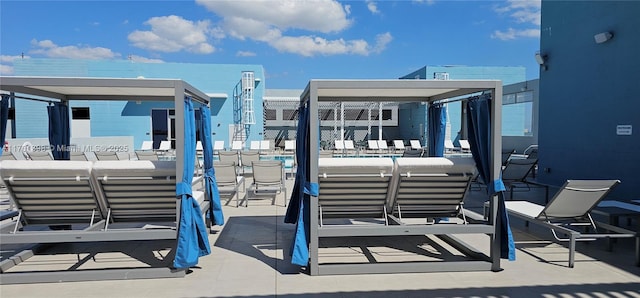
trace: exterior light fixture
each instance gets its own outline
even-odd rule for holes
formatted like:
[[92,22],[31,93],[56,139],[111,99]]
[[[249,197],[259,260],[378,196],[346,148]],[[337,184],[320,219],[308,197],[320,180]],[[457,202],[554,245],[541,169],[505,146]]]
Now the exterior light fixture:
[[537,63],[542,66],[543,65],[545,64],[546,59],[546,55],[542,54],[538,51],[539,52],[536,52],[534,56]]
[[612,38],[613,36],[614,35],[610,32],[604,32],[594,35],[594,39],[597,44],[600,44],[606,42]]

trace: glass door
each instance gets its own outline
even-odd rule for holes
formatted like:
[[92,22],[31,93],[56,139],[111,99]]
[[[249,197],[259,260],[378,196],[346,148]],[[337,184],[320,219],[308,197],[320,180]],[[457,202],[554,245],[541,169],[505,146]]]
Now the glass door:
[[158,149],[162,141],[171,141],[171,147],[175,149],[175,109],[152,109],[151,115],[152,117],[152,132],[153,148]]

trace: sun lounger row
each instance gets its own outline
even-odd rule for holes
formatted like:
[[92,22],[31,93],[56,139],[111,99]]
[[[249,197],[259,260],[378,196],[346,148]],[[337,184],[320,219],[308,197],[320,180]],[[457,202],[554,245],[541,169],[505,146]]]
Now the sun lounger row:
[[[33,243],[167,239],[175,239],[177,233],[175,226],[177,205],[176,194],[176,163],[172,161],[23,161],[2,161],[0,175],[11,195],[19,214],[9,233],[5,233],[7,226],[3,226],[2,243]],[[73,225],[73,230],[62,234],[30,233],[30,226]],[[138,229],[139,234],[132,234],[133,229],[117,230],[118,224],[124,224],[128,227],[142,227],[148,224],[159,224],[168,228],[150,230]],[[193,196],[199,203],[202,211],[207,210],[209,202],[204,201],[204,193],[193,190]]]
[[393,220],[396,224],[402,224],[403,218],[427,218],[431,220],[442,217],[455,217],[463,214],[462,203],[476,169],[472,158],[435,158],[398,158],[394,160],[390,158],[343,158],[337,159],[319,158],[318,170],[320,191],[318,198],[321,224],[325,218],[372,218],[383,219],[387,225],[389,220]]

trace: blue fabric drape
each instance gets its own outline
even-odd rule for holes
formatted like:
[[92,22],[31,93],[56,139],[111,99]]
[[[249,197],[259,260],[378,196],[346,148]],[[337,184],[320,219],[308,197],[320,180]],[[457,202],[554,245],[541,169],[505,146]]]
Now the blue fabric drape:
[[490,95],[485,95],[468,100],[467,119],[468,137],[473,157],[481,177],[486,183],[491,196],[498,194],[498,218],[500,229],[501,258],[515,260],[515,246],[512,234],[510,229],[508,216],[506,211],[504,194],[505,188],[501,178],[495,181],[490,181],[491,157],[491,127],[490,123],[491,115],[491,102],[492,100]]
[[310,207],[310,195],[318,196],[318,185],[310,183],[309,178],[309,168],[310,162],[309,155],[310,141],[308,137],[309,131],[309,109],[305,106],[301,106],[299,110],[299,119],[296,140],[296,156],[298,163],[295,182],[290,201],[285,217],[285,223],[296,223],[295,234],[291,249],[291,263],[300,266],[307,266],[309,261]]
[[201,106],[200,111],[201,119],[200,124],[201,126],[199,131],[203,149],[204,167],[205,193],[210,203],[209,213],[209,217],[214,224],[220,226],[224,224],[224,218],[220,200],[220,196],[215,177],[215,171],[213,167],[213,152],[211,136],[211,119],[210,108],[207,106]]
[[0,150],[0,156],[2,156],[4,150],[3,150],[6,139],[6,133],[7,125],[9,110],[9,102],[10,98],[9,95],[3,94],[2,93],[0,104],[0,146],[3,146]]
[[47,107],[49,119],[49,141],[51,148],[52,154],[55,160],[70,160],[70,152],[68,149],[70,145],[70,134],[69,111],[68,106],[61,102],[56,102]]
[[207,230],[201,213],[199,203],[192,197],[192,182],[194,170],[196,153],[195,122],[195,114],[191,98],[185,96],[184,105],[184,148],[182,157],[183,165],[182,180],[176,184],[176,194],[180,202],[180,220],[178,228],[178,236],[176,248],[176,254],[173,263],[174,268],[187,268],[197,265],[199,257],[208,255],[211,251],[209,243]]
[[447,120],[446,115],[446,107],[440,104],[430,104],[428,110],[428,142],[427,146],[428,150],[428,156],[433,157],[444,157],[444,142],[446,131],[446,124]]

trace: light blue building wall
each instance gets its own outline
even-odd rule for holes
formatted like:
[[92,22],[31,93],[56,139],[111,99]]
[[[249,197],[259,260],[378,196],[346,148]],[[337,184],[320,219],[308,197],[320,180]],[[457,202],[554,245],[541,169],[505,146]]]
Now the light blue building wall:
[[[25,59],[14,62],[14,71],[16,76],[102,77],[127,78],[160,78],[181,79],[208,94],[217,94],[211,101],[213,140],[223,140],[229,145],[229,125],[234,123],[234,92],[240,83],[242,71],[253,71],[256,79],[254,94],[254,107],[256,123],[250,126],[247,137],[247,141],[262,139],[263,125],[263,107],[262,100],[264,93],[264,71],[262,65],[165,63],[138,63],[126,60],[99,60],[41,59]],[[71,107],[90,107],[91,136],[116,136],[129,135],[134,136],[134,147],[139,148],[143,140],[151,140],[151,108],[173,108],[173,103],[161,102],[146,102],[138,103],[130,101],[114,102],[101,102],[75,101],[70,103]],[[44,138],[48,137],[46,103],[23,100],[16,100],[16,138]],[[220,97],[226,93],[226,98]]]
[[[407,75],[400,77],[400,79],[438,79],[461,80],[501,80],[503,85],[513,84],[519,82],[525,81],[526,77],[526,71],[525,67],[515,66],[517,67],[483,66],[462,66],[454,65],[452,66],[425,66]],[[461,102],[448,103],[448,114],[452,132],[451,139],[456,139],[457,134],[461,129]],[[426,111],[426,106],[422,106],[418,111],[412,111],[411,123],[404,123],[401,125],[408,125],[412,127],[419,127],[421,123],[425,123]],[[424,141],[423,137],[427,128],[423,127],[421,139]],[[409,118],[400,117],[401,121],[409,121]],[[510,126],[505,126],[502,131],[508,130]]]
[[[539,178],[542,182],[559,185],[568,179],[619,179],[622,183],[611,193],[611,197],[622,200],[640,199],[640,175],[638,169],[640,162],[640,102],[638,98],[638,86],[640,82],[640,58],[638,54],[640,47],[640,1],[552,1],[542,0],[541,51],[546,60],[540,71]],[[603,43],[596,43],[594,35],[609,31],[613,38]],[[631,129],[619,131],[619,125],[631,125]]]

